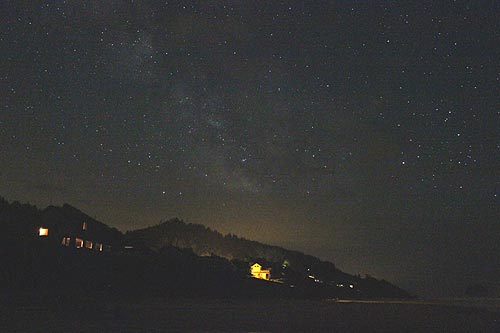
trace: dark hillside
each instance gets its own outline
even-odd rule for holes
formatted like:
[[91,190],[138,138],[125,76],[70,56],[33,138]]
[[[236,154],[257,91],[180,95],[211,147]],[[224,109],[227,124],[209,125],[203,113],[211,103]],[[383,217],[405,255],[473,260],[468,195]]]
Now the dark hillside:
[[295,251],[288,250],[277,246],[272,246],[238,237],[232,234],[224,235],[216,231],[202,225],[196,224],[187,224],[178,219],[173,219],[152,227],[131,231],[126,233],[126,239],[132,243],[141,244],[145,244],[152,249],[158,250],[165,246],[172,246],[180,248],[189,248],[195,253],[200,256],[208,256],[215,255],[231,260],[235,259],[248,261],[259,260],[264,260],[270,263],[282,263],[290,266],[298,270],[304,270],[314,266],[321,267],[326,270],[336,271],[334,264],[320,261],[318,258]]
[[[187,224],[177,219],[152,227],[129,232],[125,235],[116,229],[97,221],[76,208],[66,204],[61,207],[50,206],[42,210],[28,204],[10,203],[0,197],[0,253],[2,260],[2,270],[0,274],[0,287],[7,295],[19,291],[31,294],[85,294],[100,293],[130,297],[174,296],[189,297],[310,297],[324,298],[409,297],[406,292],[387,282],[368,277],[364,279],[341,272],[333,264],[299,252],[244,239],[233,235],[223,235],[201,225]],[[249,277],[249,266],[258,261],[265,269],[271,268],[270,279],[262,280]]]
[[[64,204],[62,207],[50,206],[41,211],[41,218],[42,224],[50,229],[52,238],[59,242],[64,236],[71,234],[79,233],[80,237],[94,240],[98,240],[112,246],[116,247],[122,246],[122,233],[116,229],[96,220],[72,206],[68,204]],[[85,231],[79,232],[82,228],[84,222],[88,225]]]
[[187,224],[178,219],[173,219],[158,225],[142,229],[127,232],[124,237],[128,243],[134,246],[146,247],[158,252],[165,247],[173,247],[190,250],[200,256],[215,256],[224,258],[231,261],[243,273],[248,272],[248,268],[251,263],[258,262],[272,269],[272,278],[293,285],[297,285],[303,288],[326,294],[334,294],[345,297],[409,297],[410,295],[403,290],[385,281],[380,281],[371,277],[362,278],[345,273],[336,268],[334,264],[300,252],[288,250],[281,247],[268,245],[238,237],[232,234],[224,235],[203,225],[193,224]]

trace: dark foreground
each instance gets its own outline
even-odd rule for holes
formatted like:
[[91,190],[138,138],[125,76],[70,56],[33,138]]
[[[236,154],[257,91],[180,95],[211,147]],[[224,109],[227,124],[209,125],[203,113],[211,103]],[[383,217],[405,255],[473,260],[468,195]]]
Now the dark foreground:
[[19,331],[56,332],[69,331],[88,332],[103,331],[124,332],[153,331],[184,332],[188,331],[274,332],[461,332],[500,332],[500,304],[494,301],[484,304],[474,304],[459,302],[436,302],[402,301],[395,302],[379,301],[359,302],[261,299],[257,300],[209,300],[205,299],[163,300],[109,300],[93,298],[59,298],[49,300],[10,300],[0,305],[0,326],[3,332]]

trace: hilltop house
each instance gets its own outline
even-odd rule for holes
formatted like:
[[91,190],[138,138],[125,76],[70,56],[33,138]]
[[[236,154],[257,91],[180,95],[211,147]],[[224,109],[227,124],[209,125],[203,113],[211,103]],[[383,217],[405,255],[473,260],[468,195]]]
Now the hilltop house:
[[250,268],[250,272],[252,276],[252,277],[260,279],[269,280],[270,280],[271,274],[271,270],[269,269],[262,269],[262,265],[255,263]]
[[42,220],[43,225],[38,228],[38,236],[45,239],[50,243],[78,249],[86,249],[98,252],[108,251],[111,249],[111,245],[115,245],[120,242],[121,236],[120,232],[110,227],[91,218],[70,205],[65,205],[61,208],[52,206],[43,211]]

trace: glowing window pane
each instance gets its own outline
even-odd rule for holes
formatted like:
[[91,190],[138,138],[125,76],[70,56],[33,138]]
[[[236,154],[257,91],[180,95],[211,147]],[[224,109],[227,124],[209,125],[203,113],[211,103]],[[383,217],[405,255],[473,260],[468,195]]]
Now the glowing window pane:
[[40,227],[39,230],[39,236],[42,237],[48,236],[49,232],[48,228],[46,228]]
[[77,238],[75,240],[75,247],[78,248],[82,248],[83,246],[83,239]]
[[63,237],[62,241],[62,245],[67,246],[71,245],[70,244],[71,238],[69,237]]

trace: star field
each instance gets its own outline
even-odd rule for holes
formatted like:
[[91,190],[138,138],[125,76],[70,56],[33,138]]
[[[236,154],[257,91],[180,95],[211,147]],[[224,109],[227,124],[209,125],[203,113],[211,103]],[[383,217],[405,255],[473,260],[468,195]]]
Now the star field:
[[122,230],[143,227],[174,216],[256,240],[297,249],[332,261],[348,272],[374,274],[421,293],[436,295],[459,292],[479,275],[490,288],[500,288],[497,282],[499,242],[498,209],[500,43],[499,4],[491,1],[407,2],[403,4],[379,1],[240,1],[56,1],[29,3],[5,1],[0,5],[2,33],[0,37],[0,194],[10,200],[29,201],[42,206],[67,202]]

